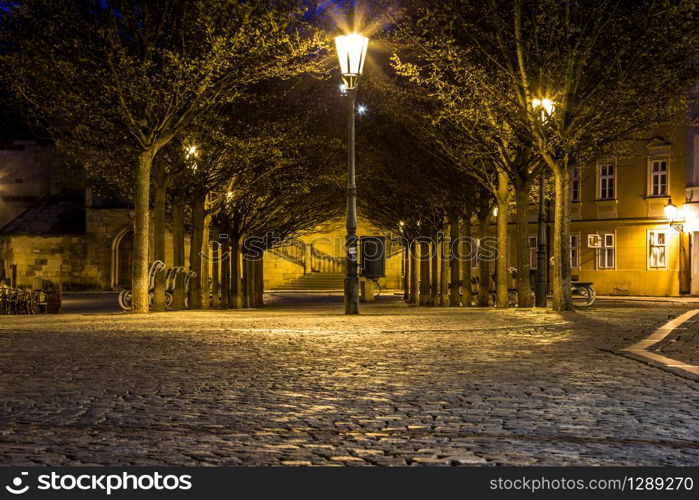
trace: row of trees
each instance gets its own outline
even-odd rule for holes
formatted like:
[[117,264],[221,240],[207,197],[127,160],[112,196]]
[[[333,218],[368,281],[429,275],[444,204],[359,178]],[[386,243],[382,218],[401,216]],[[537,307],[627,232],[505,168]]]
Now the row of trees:
[[[148,311],[148,258],[165,256],[165,226],[173,227],[175,265],[184,265],[184,233],[190,233],[190,267],[199,274],[190,289],[190,307],[208,306],[207,242],[218,234],[229,235],[215,251],[235,258],[212,265],[214,282],[221,280],[221,303],[232,306],[259,303],[261,263],[239,265],[245,237],[257,236],[270,245],[313,226],[342,210],[342,110],[330,67],[336,66],[331,44],[335,14],[344,16],[356,2],[338,2],[334,14],[322,2],[283,0],[172,0],[63,0],[11,1],[1,9],[2,77],[28,115],[42,124],[62,148],[76,156],[95,176],[133,198],[135,246],[133,282],[134,312]],[[697,78],[697,14],[693,0],[658,1],[512,0],[409,0],[398,5],[387,0],[364,2],[362,18],[376,20],[362,92],[371,109],[358,131],[360,207],[372,222],[395,233],[400,232],[425,256],[430,255],[430,266],[412,265],[411,296],[424,304],[469,304],[471,266],[437,259],[439,240],[429,244],[424,237],[446,232],[452,239],[477,232],[482,241],[495,221],[497,241],[497,306],[508,306],[507,229],[509,213],[515,214],[517,233],[518,303],[531,306],[527,217],[533,190],[544,170],[553,178],[553,296],[555,310],[571,309],[569,254],[571,172],[610,154],[619,154],[659,124],[686,111],[687,93]],[[481,258],[479,302],[487,303],[490,278],[487,260]],[[155,308],[164,308],[163,276],[156,283]],[[149,248],[150,220],[155,224],[154,248]],[[183,306],[182,291],[176,293],[175,306]],[[460,282],[464,297],[457,301]]]
[[[86,166],[98,188],[106,187],[130,198],[134,205],[133,312],[141,313],[149,311],[148,259],[165,260],[166,227],[172,227],[174,266],[185,266],[185,232],[190,236],[190,268],[198,275],[190,282],[189,305],[196,308],[209,306],[209,278],[216,283],[222,275],[222,303],[235,308],[260,302],[261,260],[246,253],[241,242],[247,237],[274,232],[276,242],[315,225],[336,212],[338,166],[342,163],[339,147],[300,105],[305,102],[314,106],[319,96],[327,96],[327,52],[331,39],[327,30],[321,29],[324,19],[307,2],[291,1],[176,0],[166,2],[143,0],[26,0],[2,6],[2,77],[29,118],[46,129],[59,146]],[[156,276],[154,309],[165,309],[165,275]],[[174,296],[174,308],[184,307],[184,277],[180,274]],[[228,236],[212,252],[208,244],[219,232]],[[209,262],[213,257],[214,276],[209,276]],[[149,234],[154,233],[154,246],[149,248]],[[321,91],[308,85],[315,79]]]
[[[543,170],[553,178],[553,207],[552,282],[554,310],[571,310],[570,231],[571,173],[592,165],[596,159],[626,154],[635,141],[648,140],[654,127],[671,120],[684,119],[689,104],[697,97],[689,93],[699,78],[697,4],[691,1],[663,2],[589,2],[581,0],[490,0],[479,2],[453,0],[441,2],[413,1],[390,15],[392,28],[381,35],[393,72],[380,75],[376,86],[392,97],[381,102],[384,114],[394,120],[393,130],[404,130],[403,145],[392,150],[410,153],[410,158],[393,158],[401,173],[380,169],[388,177],[415,179],[418,185],[404,194],[411,202],[411,214],[399,211],[394,199],[382,211],[384,228],[399,231],[398,220],[403,220],[403,230],[415,238],[446,230],[455,236],[458,219],[466,229],[476,222],[487,235],[489,205],[497,206],[496,231],[499,255],[495,266],[498,306],[508,306],[508,217],[513,212],[516,224],[516,253],[518,304],[531,307],[528,215],[534,189]],[[481,277],[481,287],[490,282],[485,271]],[[458,271],[454,271],[452,282],[455,289]],[[371,197],[372,203],[382,199],[378,194]],[[433,271],[432,288],[438,287]],[[464,269],[463,283],[470,270]]]

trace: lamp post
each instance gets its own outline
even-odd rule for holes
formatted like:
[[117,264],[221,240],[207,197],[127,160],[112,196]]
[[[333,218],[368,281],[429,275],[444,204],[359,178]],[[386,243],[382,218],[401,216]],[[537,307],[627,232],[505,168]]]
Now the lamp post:
[[536,307],[546,307],[547,284],[546,277],[546,256],[547,252],[546,243],[545,197],[545,171],[543,168],[540,175],[539,205],[538,216],[537,249],[537,263],[535,293],[535,303]]
[[368,38],[355,33],[350,35],[338,36],[335,40],[339,63],[344,85],[348,99],[348,170],[346,228],[346,272],[344,282],[344,296],[345,314],[359,314],[359,307],[357,260],[357,219],[356,204],[357,194],[355,182],[355,122],[357,79],[362,74],[368,43]]
[[[547,279],[546,281],[547,267],[546,224],[545,207],[545,171],[543,168],[540,175],[539,206],[538,215],[537,248],[537,262],[535,292],[535,307],[546,307],[547,287]],[[555,109],[555,104],[551,99],[545,98],[532,100],[532,109],[540,111],[540,118],[543,123],[552,115]]]

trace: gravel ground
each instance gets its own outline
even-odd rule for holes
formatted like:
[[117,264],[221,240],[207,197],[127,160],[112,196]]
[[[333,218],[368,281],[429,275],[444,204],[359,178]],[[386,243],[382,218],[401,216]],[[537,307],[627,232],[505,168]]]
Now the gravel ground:
[[585,312],[558,314],[546,311],[426,309],[412,308],[390,299],[365,307],[357,318],[342,315],[341,297],[328,297],[315,304],[286,296],[264,310],[160,313],[144,316],[100,312],[101,308],[84,309],[90,313],[0,319],[0,465],[691,465],[699,465],[699,384],[609,352],[639,340],[692,305],[607,302]]

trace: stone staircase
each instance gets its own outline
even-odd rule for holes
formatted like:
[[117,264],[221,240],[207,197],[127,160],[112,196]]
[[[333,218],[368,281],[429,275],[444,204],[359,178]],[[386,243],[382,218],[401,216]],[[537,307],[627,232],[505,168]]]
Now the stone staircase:
[[275,287],[270,291],[339,291],[343,290],[344,282],[344,273],[318,272],[312,272],[295,279],[282,285]]

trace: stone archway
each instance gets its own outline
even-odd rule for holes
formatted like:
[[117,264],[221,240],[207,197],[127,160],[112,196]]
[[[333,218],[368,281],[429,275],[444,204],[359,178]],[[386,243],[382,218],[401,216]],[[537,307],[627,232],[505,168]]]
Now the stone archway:
[[111,289],[126,288],[131,288],[131,277],[133,261],[133,231],[130,227],[121,230],[116,236],[112,243]]

